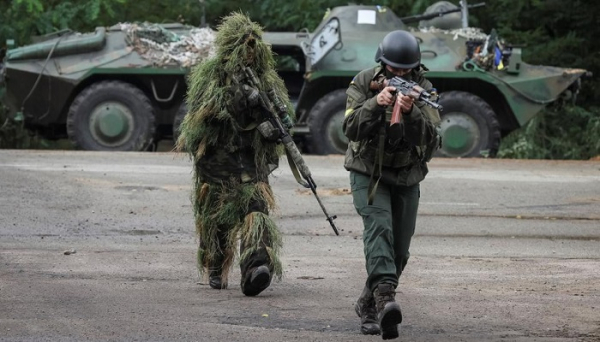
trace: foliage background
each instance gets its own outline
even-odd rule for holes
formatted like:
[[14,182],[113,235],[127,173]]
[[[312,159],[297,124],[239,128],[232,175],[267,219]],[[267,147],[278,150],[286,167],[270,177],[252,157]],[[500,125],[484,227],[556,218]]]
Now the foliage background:
[[[152,22],[170,22],[177,21],[195,26],[208,25],[214,28],[221,17],[235,10],[243,11],[269,31],[297,31],[305,28],[311,31],[318,25],[327,9],[351,3],[343,0],[239,0],[235,1],[217,0],[174,0],[152,1],[122,0],[5,0],[0,2],[0,47],[5,48],[6,39],[14,39],[15,45],[20,46],[31,42],[34,36],[40,35],[67,28],[81,32],[91,31],[98,26],[109,26],[119,22],[147,21]],[[600,74],[600,44],[595,44],[594,37],[600,37],[600,26],[596,24],[596,16],[600,11],[600,2],[577,0],[485,0],[486,6],[470,11],[470,26],[481,27],[486,33],[495,27],[500,36],[513,45],[523,47],[523,59],[530,64],[537,64],[581,68],[591,71],[595,76]],[[523,128],[512,133],[502,141],[499,157],[562,159],[587,159],[600,154],[600,110],[596,101],[600,96],[600,83],[596,77],[586,81],[577,101],[578,106],[557,107],[549,108]],[[368,5],[381,5],[389,7],[400,17],[421,13],[436,0],[365,0],[353,3]],[[10,146],[11,138],[0,131],[0,148]],[[0,108],[0,127],[8,122],[5,114]],[[12,122],[12,131],[18,131],[19,122]]]

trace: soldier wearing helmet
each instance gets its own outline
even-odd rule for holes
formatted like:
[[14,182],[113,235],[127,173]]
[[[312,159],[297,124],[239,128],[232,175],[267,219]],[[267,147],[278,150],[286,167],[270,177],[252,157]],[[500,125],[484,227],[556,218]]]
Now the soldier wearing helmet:
[[[396,88],[387,85],[387,80],[397,76],[417,83],[426,90],[432,92],[432,83],[425,78],[426,67],[422,65],[419,43],[413,35],[406,31],[399,30],[388,33],[383,39],[376,53],[375,60],[379,65],[362,71],[353,79],[347,91],[347,103],[343,129],[350,141],[346,154],[344,166],[350,173],[350,181],[355,209],[362,218],[364,225],[363,239],[367,274],[365,286],[354,308],[361,319],[361,333],[366,334],[381,334],[384,340],[395,338],[399,335],[397,325],[403,320],[399,304],[395,300],[395,291],[400,277],[409,259],[409,246],[415,230],[418,204],[420,196],[420,183],[428,172],[427,163],[440,145],[441,139],[438,132],[440,119],[438,111],[427,106],[411,97],[396,93]],[[393,104],[400,107],[402,118],[399,130],[389,130]]]

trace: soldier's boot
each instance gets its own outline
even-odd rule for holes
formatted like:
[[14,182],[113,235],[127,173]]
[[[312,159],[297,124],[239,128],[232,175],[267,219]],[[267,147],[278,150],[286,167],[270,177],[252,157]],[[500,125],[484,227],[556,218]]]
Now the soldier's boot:
[[242,288],[242,292],[247,296],[255,296],[265,290],[270,285],[271,279],[271,273],[269,269],[266,265],[263,265],[250,270],[249,271],[244,282],[243,280]]
[[222,279],[222,269],[219,267],[213,267],[209,268],[209,284],[211,288],[216,289],[226,289],[228,285],[227,282],[223,282]]
[[371,291],[366,286],[357,301],[355,305],[355,310],[357,314],[361,320],[361,333],[365,335],[379,335],[381,332],[378,322],[375,300]]
[[398,330],[398,326],[402,321],[402,316],[400,306],[395,300],[395,289],[392,284],[382,283],[377,285],[377,287],[374,291],[374,296],[375,298],[379,324],[381,329],[382,337],[384,340],[397,338],[399,335]]

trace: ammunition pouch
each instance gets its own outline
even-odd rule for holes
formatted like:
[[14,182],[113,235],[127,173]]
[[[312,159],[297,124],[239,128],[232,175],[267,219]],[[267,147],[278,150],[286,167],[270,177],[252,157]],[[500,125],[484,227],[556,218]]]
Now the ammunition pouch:
[[396,146],[400,144],[402,139],[404,136],[404,125],[403,123],[399,123],[387,127],[387,132],[386,136],[388,137],[388,144],[394,146]]
[[442,142],[441,136],[437,135],[433,142],[426,146],[423,155],[423,161],[428,162],[431,160],[434,154],[437,150],[441,148]]
[[[396,156],[390,158],[391,153],[384,153],[384,164],[394,164],[398,165],[403,164],[406,159],[413,159],[403,166],[397,167],[384,167],[381,176],[381,182],[385,184],[392,185],[408,186],[416,184],[423,180],[428,172],[427,164],[420,162],[415,162],[414,157],[406,156],[411,154],[408,150],[404,153],[400,153]],[[373,149],[360,148],[361,144],[356,142],[350,142],[350,147],[347,151],[345,156],[344,167],[348,170],[359,172],[365,175],[369,175],[373,172],[373,168],[376,167],[375,159],[369,159],[373,153]]]
[[[396,169],[405,167],[415,161],[414,160],[413,155],[410,149],[404,150],[387,151],[384,151],[383,155],[382,166]],[[359,157],[374,163],[377,161],[378,155],[378,151],[377,147],[369,144],[364,144],[358,153]]]
[[428,173],[428,169],[426,164],[422,163],[416,163],[411,165],[400,170],[396,174],[392,176],[385,173],[382,176],[382,182],[395,185],[410,186],[418,183],[422,181]]
[[268,141],[276,141],[279,139],[280,133],[278,129],[269,121],[268,120],[263,122],[257,126],[257,129],[264,138]]

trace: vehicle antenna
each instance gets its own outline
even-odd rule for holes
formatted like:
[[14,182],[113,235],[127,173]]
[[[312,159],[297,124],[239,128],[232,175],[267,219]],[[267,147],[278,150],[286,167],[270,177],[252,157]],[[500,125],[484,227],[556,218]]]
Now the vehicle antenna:
[[468,21],[468,9],[467,0],[461,0],[460,3],[461,8],[462,12],[462,26],[463,28],[467,28],[469,26]]

